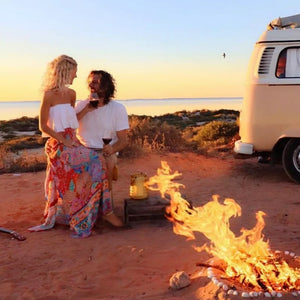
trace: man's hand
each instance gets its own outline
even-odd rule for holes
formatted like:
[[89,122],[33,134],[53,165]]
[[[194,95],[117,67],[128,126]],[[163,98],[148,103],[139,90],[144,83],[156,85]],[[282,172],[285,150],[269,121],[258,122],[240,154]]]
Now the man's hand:
[[126,147],[128,143],[127,134],[128,131],[126,129],[124,130],[118,131],[116,132],[118,140],[117,141],[117,142],[112,145],[111,144],[105,145],[103,145],[103,155],[107,157],[111,155],[120,151]]
[[113,154],[114,152],[115,154],[115,152],[112,145],[108,144],[106,145],[104,145],[103,148],[103,156],[106,157],[107,157]]

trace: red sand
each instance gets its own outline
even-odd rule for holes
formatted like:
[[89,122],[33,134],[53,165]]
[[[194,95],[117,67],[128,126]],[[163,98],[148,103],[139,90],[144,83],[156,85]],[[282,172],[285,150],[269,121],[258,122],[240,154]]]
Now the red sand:
[[[159,222],[142,222],[126,230],[115,229],[105,225],[102,230],[96,229],[91,238],[80,240],[70,238],[70,232],[67,227],[59,226],[46,232],[28,233],[28,228],[41,222],[44,205],[43,186],[45,172],[25,173],[18,176],[11,174],[0,175],[0,226],[16,230],[28,238],[23,242],[12,239],[6,234],[0,232],[0,299],[115,299],[120,300],[151,299],[155,300],[170,299],[240,299],[240,296],[225,296],[206,276],[206,270],[196,266],[196,262],[207,262],[210,257],[205,253],[197,253],[191,246],[195,244],[199,246],[206,242],[203,236],[197,235],[198,241],[187,241],[184,237],[173,234],[172,224],[167,221]],[[293,183],[286,176],[281,166],[258,165],[256,159],[244,160],[234,160],[231,155],[221,158],[210,158],[188,153],[181,154],[155,155],[132,160],[122,159],[119,163],[119,179],[114,185],[114,195],[117,215],[123,216],[123,201],[129,195],[130,174],[140,171],[146,172],[149,177],[155,175],[161,160],[166,160],[173,171],[177,170],[183,174],[182,179],[176,179],[187,187],[181,190],[186,199],[192,200],[194,206],[200,206],[211,200],[212,194],[219,194],[221,203],[226,198],[232,198],[242,206],[242,216],[232,220],[230,228],[238,234],[242,227],[250,229],[256,224],[255,213],[259,210],[266,212],[264,234],[269,241],[272,249],[292,251],[300,255],[299,212],[299,192],[300,186]],[[192,276],[200,272],[200,277],[193,279],[190,286],[178,291],[169,290],[169,278],[177,271],[184,271]],[[294,296],[286,296],[281,299],[294,299]]]

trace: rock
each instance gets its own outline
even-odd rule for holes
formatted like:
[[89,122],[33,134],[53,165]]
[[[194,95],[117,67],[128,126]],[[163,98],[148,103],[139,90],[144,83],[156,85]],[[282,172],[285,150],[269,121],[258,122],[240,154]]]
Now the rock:
[[191,281],[188,274],[183,271],[181,271],[173,274],[169,281],[169,284],[172,289],[177,290],[181,289],[190,285],[191,283]]

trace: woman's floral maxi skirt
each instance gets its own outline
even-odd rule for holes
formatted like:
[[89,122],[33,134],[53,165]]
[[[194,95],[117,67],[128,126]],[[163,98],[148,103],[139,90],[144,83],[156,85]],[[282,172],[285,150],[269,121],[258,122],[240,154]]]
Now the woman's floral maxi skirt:
[[[45,191],[46,205],[44,213],[45,220],[44,224],[33,227],[28,230],[33,231],[37,231],[46,230],[52,228],[56,223],[69,225],[71,229],[75,231],[74,237],[86,237],[90,235],[94,224],[99,214],[105,215],[112,210],[109,188],[106,170],[105,160],[94,151],[83,146],[67,147],[50,137],[45,146],[48,162],[46,173],[45,186]],[[74,129],[67,128],[63,133],[64,137],[71,139],[79,145]]]

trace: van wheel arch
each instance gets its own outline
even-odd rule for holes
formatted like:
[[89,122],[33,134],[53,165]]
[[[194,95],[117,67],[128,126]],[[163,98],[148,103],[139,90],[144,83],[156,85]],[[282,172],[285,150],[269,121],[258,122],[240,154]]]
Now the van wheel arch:
[[284,138],[279,139],[273,148],[271,152],[271,159],[272,163],[282,163],[282,157],[284,149],[286,145],[290,139],[291,138],[286,137]]
[[294,182],[299,183],[300,183],[300,138],[291,138],[286,144],[283,150],[282,159],[282,161],[283,167],[286,173]]

